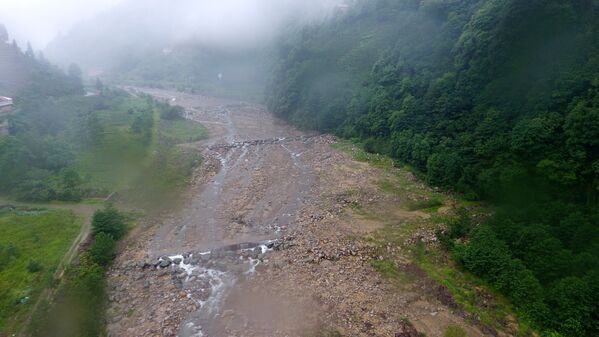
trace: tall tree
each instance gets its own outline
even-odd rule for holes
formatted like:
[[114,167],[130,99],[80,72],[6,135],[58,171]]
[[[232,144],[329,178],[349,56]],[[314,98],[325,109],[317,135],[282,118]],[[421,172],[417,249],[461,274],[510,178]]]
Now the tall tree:
[[9,35],[7,30],[5,26],[4,25],[0,23],[0,42],[7,43],[9,39]]

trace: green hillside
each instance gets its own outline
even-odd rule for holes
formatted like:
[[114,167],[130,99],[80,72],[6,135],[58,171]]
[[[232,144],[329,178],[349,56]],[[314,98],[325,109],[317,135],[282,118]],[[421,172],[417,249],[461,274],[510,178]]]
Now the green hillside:
[[357,1],[349,11],[328,23],[305,28],[280,43],[267,101],[271,112],[302,127],[332,132],[362,142],[368,151],[386,154],[414,167],[432,184],[461,193],[465,198],[492,200],[499,208],[489,221],[479,226],[468,226],[446,234],[445,244],[463,268],[476,274],[503,293],[542,328],[569,336],[590,336],[599,334],[599,215],[596,211],[599,193],[599,1],[515,0],[395,0]]

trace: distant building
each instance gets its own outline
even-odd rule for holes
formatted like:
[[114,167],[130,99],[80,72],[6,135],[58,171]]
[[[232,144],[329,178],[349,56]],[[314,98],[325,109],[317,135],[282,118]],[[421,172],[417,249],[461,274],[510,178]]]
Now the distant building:
[[12,111],[13,101],[11,98],[0,96],[0,136],[8,135],[9,133],[9,128],[7,115]]
[[12,111],[13,104],[13,100],[10,98],[2,96],[0,96],[0,113],[3,113]]
[[352,7],[353,6],[349,3],[345,2],[338,3],[335,7],[336,12],[342,14],[347,13]]

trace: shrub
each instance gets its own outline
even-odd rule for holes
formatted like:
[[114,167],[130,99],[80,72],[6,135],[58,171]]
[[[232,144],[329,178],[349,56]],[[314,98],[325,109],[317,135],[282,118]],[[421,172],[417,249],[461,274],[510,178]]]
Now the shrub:
[[466,269],[494,283],[498,280],[501,274],[510,262],[511,258],[507,245],[504,242],[497,239],[493,231],[487,226],[481,226],[474,234],[470,242],[465,249],[463,256],[463,263]]
[[43,268],[43,266],[38,262],[34,260],[31,260],[28,265],[27,268],[28,272],[31,273],[35,273],[40,272]]
[[172,106],[168,104],[160,104],[159,106],[160,112],[160,116],[162,119],[169,120],[173,120],[177,119],[182,118],[183,115],[185,110],[180,106]]
[[95,236],[95,239],[89,250],[90,255],[93,261],[94,262],[102,266],[105,266],[111,262],[114,256],[115,242],[111,235],[101,232]]
[[457,210],[458,218],[451,221],[450,220],[448,234],[452,239],[462,238],[470,234],[473,226],[470,217],[465,209],[461,208]]
[[118,240],[125,234],[126,230],[126,225],[123,216],[116,209],[112,207],[108,207],[103,210],[98,210],[94,213],[92,223],[92,229],[94,234],[104,233],[110,235],[114,240]]

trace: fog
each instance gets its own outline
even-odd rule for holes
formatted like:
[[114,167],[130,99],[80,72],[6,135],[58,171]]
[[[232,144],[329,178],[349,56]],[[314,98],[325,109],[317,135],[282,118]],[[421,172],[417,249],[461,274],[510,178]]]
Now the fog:
[[68,32],[71,27],[76,23],[91,18],[95,15],[112,7],[123,0],[50,0],[0,0],[0,23],[6,25],[11,35],[20,45],[25,45],[29,40],[35,49],[42,49],[59,34]]
[[170,0],[93,0],[89,1],[67,0],[48,1],[44,0],[0,0],[0,23],[4,23],[10,34],[22,46],[29,40],[35,49],[44,51],[51,61],[64,65],[73,61],[89,68],[105,67],[124,56],[138,55],[154,50],[169,49],[179,44],[191,42],[217,48],[253,48],[270,41],[293,22],[307,22],[324,18],[340,0]]

